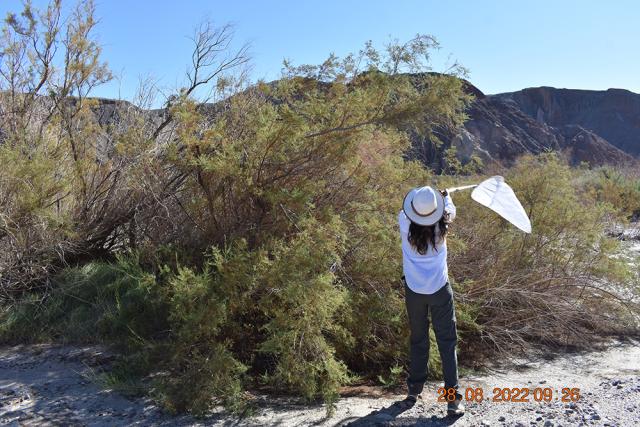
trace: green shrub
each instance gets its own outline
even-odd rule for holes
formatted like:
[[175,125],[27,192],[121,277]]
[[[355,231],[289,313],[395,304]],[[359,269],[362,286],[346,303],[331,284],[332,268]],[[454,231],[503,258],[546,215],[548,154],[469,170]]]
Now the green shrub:
[[313,219],[306,219],[297,223],[301,231],[289,242],[277,242],[270,252],[270,256],[263,266],[262,277],[266,289],[259,303],[269,321],[263,326],[267,335],[259,350],[275,356],[276,366],[267,376],[268,381],[295,392],[309,399],[322,396],[326,402],[332,403],[338,398],[338,388],[348,380],[347,368],[343,362],[337,359],[331,341],[347,337],[349,333],[336,323],[346,302],[347,292],[331,271],[331,266],[340,261],[340,256],[343,251],[344,229],[338,218],[324,226]]
[[[199,415],[203,414],[217,403],[215,399],[221,399],[227,408],[236,410],[242,407],[241,393],[242,389],[241,377],[247,368],[235,358],[231,350],[232,340],[240,337],[227,337],[224,333],[239,307],[233,300],[235,296],[241,294],[251,282],[240,283],[226,279],[225,272],[239,266],[236,261],[241,258],[246,260],[244,252],[240,252],[237,258],[226,258],[217,250],[207,258],[202,272],[197,272],[190,268],[182,267],[168,281],[170,289],[170,303],[169,320],[171,331],[169,353],[167,362],[168,376],[161,382],[160,387],[166,407],[173,411],[181,412],[187,410]],[[237,276],[245,271],[241,270],[231,273]],[[231,290],[233,285],[238,285],[239,289]]]
[[609,204],[619,217],[624,220],[635,219],[640,218],[640,174],[635,168],[624,168],[608,166],[603,166],[590,171],[585,171],[581,178],[581,186],[584,192],[587,196],[600,202]]

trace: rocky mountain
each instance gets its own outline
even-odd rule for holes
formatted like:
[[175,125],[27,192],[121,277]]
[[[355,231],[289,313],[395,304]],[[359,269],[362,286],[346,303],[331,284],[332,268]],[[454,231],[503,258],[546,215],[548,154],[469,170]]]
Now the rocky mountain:
[[640,156],[640,95],[623,89],[609,89],[605,91],[600,91],[565,89],[559,89],[547,87],[525,89],[517,92],[500,94],[494,97],[515,106],[538,122],[555,127],[560,127],[568,125],[578,125],[598,135],[616,147],[636,157]]
[[[612,164],[629,164],[640,165],[640,95],[625,90],[613,89],[598,91],[559,89],[548,87],[530,88],[515,92],[492,95],[486,95],[467,81],[465,89],[476,97],[467,112],[469,118],[462,129],[442,129],[438,136],[444,143],[443,148],[455,147],[459,159],[464,163],[476,156],[482,159],[485,164],[498,163],[507,165],[520,155],[527,153],[539,153],[552,150],[564,152],[572,163],[588,162],[593,165]],[[126,126],[127,118],[133,111],[143,115],[150,125],[156,125],[162,121],[164,109],[142,111],[127,102],[99,99],[96,115],[100,124]],[[436,171],[444,169],[443,149],[435,149],[433,145],[414,136],[414,155]],[[214,120],[217,104],[206,104],[206,108]]]
[[[605,91],[595,91],[560,89],[546,87],[525,89],[517,92],[492,95],[486,95],[471,84],[467,84],[467,90],[476,96],[468,111],[469,119],[462,130],[448,134],[444,139],[452,146],[456,147],[458,156],[463,162],[475,155],[487,162],[509,163],[518,156],[525,153],[537,153],[552,150],[565,152],[573,165],[584,161],[593,165],[610,164],[636,164],[640,155],[640,95],[624,90],[612,89]],[[438,167],[441,159],[432,159],[432,166]]]

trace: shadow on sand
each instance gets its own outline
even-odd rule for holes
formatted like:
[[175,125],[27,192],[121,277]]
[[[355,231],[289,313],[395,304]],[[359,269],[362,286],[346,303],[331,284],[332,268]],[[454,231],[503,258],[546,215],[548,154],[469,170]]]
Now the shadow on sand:
[[336,423],[336,425],[353,427],[378,426],[390,425],[397,426],[449,426],[455,424],[460,418],[460,416],[450,416],[446,415],[440,416],[434,415],[427,417],[410,417],[399,419],[395,419],[402,413],[412,408],[415,405],[408,403],[404,400],[394,402],[394,403],[384,408],[374,411],[363,417],[346,418]]

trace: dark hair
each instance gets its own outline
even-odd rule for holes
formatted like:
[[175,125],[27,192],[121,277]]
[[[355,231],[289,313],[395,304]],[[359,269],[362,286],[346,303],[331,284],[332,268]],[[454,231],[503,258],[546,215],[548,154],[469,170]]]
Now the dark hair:
[[447,234],[449,222],[448,219],[448,214],[446,214],[435,224],[428,226],[421,225],[411,222],[408,234],[408,240],[412,247],[418,251],[418,253],[423,255],[427,253],[429,244],[437,251],[436,244],[436,227],[439,227],[440,232],[439,241],[443,241]]

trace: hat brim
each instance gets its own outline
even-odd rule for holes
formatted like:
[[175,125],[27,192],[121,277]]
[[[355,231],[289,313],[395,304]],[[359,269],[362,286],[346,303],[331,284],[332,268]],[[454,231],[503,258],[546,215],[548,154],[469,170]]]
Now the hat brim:
[[418,214],[413,208],[412,203],[411,203],[415,194],[419,188],[415,188],[408,192],[403,201],[403,209],[405,214],[412,222],[426,226],[433,225],[441,219],[444,213],[444,199],[442,195],[439,191],[435,190],[437,201],[437,205],[436,209],[432,214],[425,216]]

